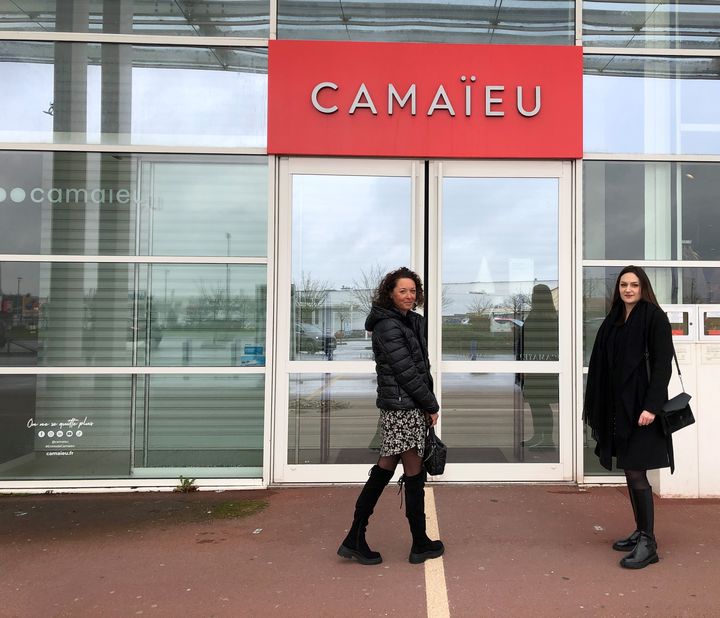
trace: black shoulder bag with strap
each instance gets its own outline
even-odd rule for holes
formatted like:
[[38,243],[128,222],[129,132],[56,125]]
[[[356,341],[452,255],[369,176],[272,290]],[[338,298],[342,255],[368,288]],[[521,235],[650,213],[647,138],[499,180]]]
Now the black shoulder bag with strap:
[[663,427],[667,433],[673,433],[696,422],[689,403],[691,397],[688,393],[684,392],[684,386],[682,392],[669,400],[663,405],[662,411]]
[[[674,453],[671,435],[681,429],[695,423],[695,419],[693,413],[689,404],[691,397],[685,390],[679,363],[674,349],[673,350],[673,356],[681,384],[682,392],[670,399],[663,405],[659,415],[663,430],[667,441],[671,472],[674,472]],[[648,380],[650,380],[649,354],[646,348],[646,364]]]
[[[669,400],[662,406],[662,410],[660,415],[664,431],[668,435],[696,422],[689,403],[692,396],[685,392],[681,371],[675,351],[673,349],[673,356],[682,388],[682,392]],[[648,379],[650,379],[649,355],[646,351],[646,359]]]

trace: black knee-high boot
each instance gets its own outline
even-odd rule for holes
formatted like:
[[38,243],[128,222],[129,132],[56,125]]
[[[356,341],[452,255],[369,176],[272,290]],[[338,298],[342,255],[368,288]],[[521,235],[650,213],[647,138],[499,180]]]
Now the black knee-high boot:
[[654,509],[652,488],[632,489],[637,516],[637,522],[639,534],[636,546],[631,553],[621,559],[620,563],[624,568],[638,569],[646,567],[650,564],[658,562],[657,546],[654,534]]
[[638,539],[640,534],[640,530],[638,524],[638,514],[637,512],[635,495],[632,489],[628,486],[628,492],[636,525],[635,530],[627,537],[616,541],[612,546],[614,550],[618,551],[629,552],[633,550],[637,544]]
[[369,520],[382,493],[395,472],[376,466],[371,469],[369,478],[366,482],[356,502],[353,521],[350,530],[336,553],[342,557],[350,559],[355,558],[362,564],[379,564],[383,561],[380,553],[371,550],[367,544],[365,537],[365,533]]
[[409,557],[409,562],[415,564],[421,563],[428,559],[440,557],[444,552],[444,547],[441,541],[434,541],[428,538],[426,532],[426,521],[424,499],[425,471],[417,475],[409,477],[404,474],[403,479],[405,490],[406,513],[412,536],[412,545]]

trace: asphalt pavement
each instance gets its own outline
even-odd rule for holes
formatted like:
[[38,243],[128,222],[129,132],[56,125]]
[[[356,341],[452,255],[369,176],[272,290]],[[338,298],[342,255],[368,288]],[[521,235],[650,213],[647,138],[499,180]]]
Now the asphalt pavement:
[[220,492],[0,495],[0,616],[42,617],[51,616],[387,616],[475,617],[480,616],[720,616],[720,500],[656,500],[656,527],[661,562],[635,572],[620,568],[621,553],[611,550],[612,541],[632,531],[630,506],[624,489],[609,487],[579,489],[569,485],[477,485],[435,484],[427,495],[429,529],[436,527],[447,548],[444,557],[419,565],[408,564],[410,537],[397,491],[391,486],[382,497],[368,531],[369,544],[384,555],[381,565],[365,566],[338,557],[335,552],[349,525],[358,486],[332,486]]

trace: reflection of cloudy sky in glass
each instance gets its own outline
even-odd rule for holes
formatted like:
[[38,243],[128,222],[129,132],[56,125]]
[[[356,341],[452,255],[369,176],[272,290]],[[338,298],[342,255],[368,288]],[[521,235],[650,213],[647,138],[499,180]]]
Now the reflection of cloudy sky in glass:
[[[717,135],[720,124],[720,79],[664,79],[647,76],[638,77],[601,75],[584,75],[584,151],[591,152],[705,154],[720,154],[720,140]],[[681,71],[682,61],[678,60],[671,64]]]
[[298,283],[303,275],[317,281],[328,282],[332,287],[351,286],[373,267],[379,267],[383,272],[409,263],[411,236],[411,180],[406,177],[397,177],[294,175],[293,180],[293,280]]
[[[266,141],[267,74],[215,70],[135,67],[132,72],[132,108],[130,113],[133,143],[185,144],[214,146],[263,147]],[[54,64],[5,62],[0,64],[0,83],[14,86],[0,89],[0,137],[4,141],[28,141],[53,142],[53,116],[45,113],[54,99]],[[87,69],[87,103],[86,128],[89,142],[99,141],[101,109],[101,67],[91,64]]]
[[475,282],[484,280],[494,282],[531,279],[556,280],[558,276],[558,185],[555,179],[537,178],[448,178],[443,182],[443,284]]
[[7,134],[20,136],[29,132],[44,134],[44,138],[36,134],[24,136],[30,140],[48,140],[52,133],[53,117],[44,113],[53,101],[53,65],[30,63],[4,62],[0,64],[0,83],[5,85],[0,91],[0,109],[4,110],[0,117],[0,132],[4,140]]

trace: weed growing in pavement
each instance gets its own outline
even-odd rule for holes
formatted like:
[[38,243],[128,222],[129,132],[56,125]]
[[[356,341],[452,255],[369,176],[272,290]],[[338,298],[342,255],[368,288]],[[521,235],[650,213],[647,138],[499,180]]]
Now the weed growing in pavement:
[[185,477],[181,475],[179,485],[172,491],[182,493],[187,493],[197,491],[198,487],[194,484],[196,479],[190,479]]

